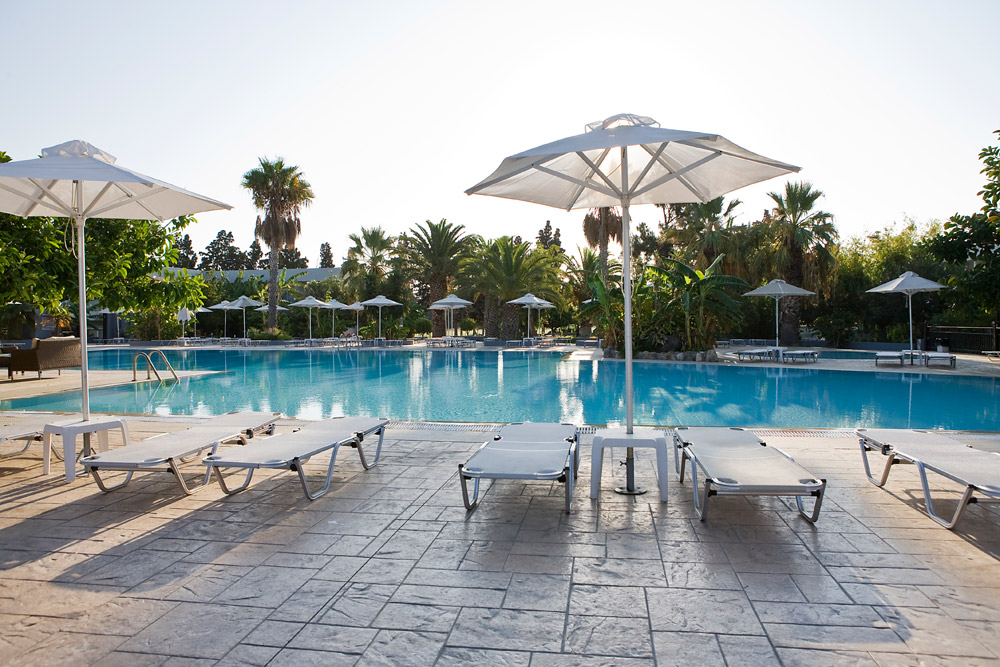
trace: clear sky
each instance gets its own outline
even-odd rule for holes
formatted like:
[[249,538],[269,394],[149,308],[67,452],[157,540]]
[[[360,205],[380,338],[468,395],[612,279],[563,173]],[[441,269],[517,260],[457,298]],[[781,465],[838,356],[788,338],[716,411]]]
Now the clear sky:
[[[301,168],[317,197],[303,215],[299,248],[317,266],[319,243],[330,242],[338,265],[349,247],[348,234],[377,224],[395,235],[425,220],[446,218],[486,237],[510,234],[532,239],[547,219],[562,230],[565,247],[582,243],[582,211],[570,213],[530,204],[463,194],[510,154],[582,131],[586,123],[624,112],[651,116],[668,128],[718,133],[750,150],[803,167],[799,176],[827,194],[821,201],[845,238],[877,230],[910,216],[921,223],[980,208],[979,151],[1000,127],[1000,105],[995,48],[1000,1],[744,0],[699,2],[477,1],[264,2],[240,1],[94,2],[5,2],[0,147],[16,159],[35,157],[42,147],[81,138],[111,153],[125,166],[231,204],[233,211],[201,214],[190,232],[199,251],[222,229],[232,230],[241,249],[251,244],[256,213],[239,180],[260,156],[279,157]],[[742,222],[758,219],[781,180],[740,190]],[[634,207],[633,220],[656,225],[658,208]]]

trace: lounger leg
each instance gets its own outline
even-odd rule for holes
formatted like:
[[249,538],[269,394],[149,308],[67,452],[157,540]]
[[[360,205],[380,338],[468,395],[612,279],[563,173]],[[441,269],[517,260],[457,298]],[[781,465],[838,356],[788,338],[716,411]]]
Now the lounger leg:
[[318,492],[310,492],[303,467],[304,462],[297,458],[293,459],[293,469],[297,469],[299,479],[306,497],[310,500],[314,500],[326,494],[330,488],[335,462],[340,444],[338,443],[332,450],[330,462],[323,487]]
[[225,480],[219,466],[210,466],[210,472],[214,471],[221,487],[224,493],[228,495],[233,495],[246,489],[250,483],[254,472],[253,468],[249,468],[244,483],[237,487],[230,489],[225,482]]
[[973,486],[967,486],[951,520],[947,520],[939,516],[935,511],[927,479],[925,466],[919,461],[913,461],[919,473],[925,499],[925,505],[928,516],[936,522],[950,530],[954,528],[962,516],[967,506],[971,501],[974,490]]
[[463,498],[463,502],[468,512],[472,510],[478,505],[480,479],[475,477],[473,495],[471,501],[469,495],[467,485],[467,477],[463,474],[464,464],[459,464],[459,476],[461,483]]
[[207,483],[208,475],[201,485],[192,489],[186,483],[178,467],[173,459],[170,459],[168,463],[170,472],[175,476],[175,478],[185,495],[191,495],[196,491],[203,487]]
[[110,492],[125,486],[131,481],[134,471],[127,472],[125,479],[121,483],[111,486],[106,485],[98,473],[96,468],[89,468],[90,471],[98,486],[102,492]]
[[384,427],[378,431],[379,437],[375,457],[371,464],[368,464],[361,444],[363,439],[363,434],[357,434],[357,441],[351,444],[357,449],[362,465],[365,470],[369,470],[378,464],[383,442],[385,428]]
[[[7,454],[0,455],[0,460],[2,460],[18,456],[26,452],[30,446],[33,441],[35,440],[35,436],[26,436],[25,439],[24,447],[19,451]],[[0,440],[0,443],[5,442],[5,440]]]
[[818,491],[814,492],[815,500],[813,510],[811,514],[807,514],[804,508],[802,500],[802,496],[796,496],[795,501],[799,512],[802,517],[810,523],[814,523],[817,521],[825,492],[826,484],[826,480],[822,479],[823,485]]
[[[701,500],[699,509],[700,519],[703,522],[707,520],[708,502],[709,499],[712,494],[711,485],[712,483],[710,479],[706,479],[704,483],[704,491]],[[698,493],[697,484],[693,484],[693,488],[696,495]],[[693,475],[691,480],[694,481]],[[695,468],[692,465],[692,470]]]
[[860,443],[864,467],[866,476],[871,483],[879,487],[883,487],[886,482],[891,470],[891,468],[895,460],[895,455],[891,451],[885,452],[886,458],[886,463],[880,481],[876,481],[872,475],[867,454],[870,449],[875,449],[870,445],[866,444],[865,440],[861,440]]
[[565,510],[567,513],[571,513],[571,504],[573,491],[574,477],[568,466],[564,471],[564,476],[566,480],[565,485]]

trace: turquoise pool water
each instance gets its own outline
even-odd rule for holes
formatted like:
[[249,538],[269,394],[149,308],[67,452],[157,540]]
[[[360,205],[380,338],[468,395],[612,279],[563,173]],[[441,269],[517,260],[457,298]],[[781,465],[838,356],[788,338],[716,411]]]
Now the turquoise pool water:
[[[624,364],[619,361],[571,361],[551,352],[358,350],[220,350],[180,349],[165,352],[177,369],[224,371],[165,384],[151,383],[91,390],[91,409],[98,412],[175,415],[211,415],[239,409],[279,411],[289,416],[311,419],[343,415],[369,415],[405,420],[502,422],[528,420],[601,424],[624,419]],[[1000,429],[1000,379],[933,374],[841,371],[799,367],[768,368],[715,364],[681,364],[665,362],[635,362],[635,422],[644,425],[732,425],[762,427],[844,427]],[[79,391],[63,394],[0,402],[0,409],[79,411]],[[94,369],[131,369],[134,349],[91,351],[91,364]]]

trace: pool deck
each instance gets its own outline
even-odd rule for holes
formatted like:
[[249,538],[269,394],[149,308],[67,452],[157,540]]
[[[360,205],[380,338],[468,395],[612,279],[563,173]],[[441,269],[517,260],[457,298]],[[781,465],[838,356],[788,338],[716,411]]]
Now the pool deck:
[[[1000,513],[996,504],[971,504],[957,531],[946,531],[922,514],[919,485],[911,466],[898,466],[885,490],[870,485],[863,475],[857,441],[844,431],[759,431],[830,485],[820,518],[814,527],[798,517],[790,500],[714,497],[708,523],[695,519],[689,488],[670,470],[669,503],[661,504],[655,494],[621,497],[611,489],[622,482],[622,468],[606,465],[598,501],[589,500],[590,435],[585,436],[572,514],[563,513],[562,485],[551,482],[497,482],[471,515],[463,507],[455,469],[489,436],[489,426],[398,423],[388,428],[381,464],[365,472],[351,449],[340,452],[330,494],[310,503],[291,472],[260,472],[247,492],[227,498],[215,483],[187,498],[165,474],[140,474],[126,490],[103,495],[86,477],[68,485],[59,475],[41,476],[40,446],[0,463],[0,659],[9,664],[196,665],[689,665],[1000,665]],[[192,419],[131,418],[132,440],[185,427]],[[637,482],[650,489],[657,488],[652,456],[638,449]],[[306,466],[315,477],[325,470],[326,456]],[[290,431],[298,422],[282,420],[277,431]],[[958,497],[950,482],[938,497]]]

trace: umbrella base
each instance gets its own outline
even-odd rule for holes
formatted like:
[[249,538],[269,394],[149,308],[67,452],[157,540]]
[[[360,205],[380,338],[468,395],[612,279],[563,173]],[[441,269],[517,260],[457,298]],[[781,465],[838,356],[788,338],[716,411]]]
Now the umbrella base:
[[631,489],[627,487],[623,486],[621,487],[616,487],[614,490],[616,493],[624,495],[641,495],[646,493],[648,491],[642,487],[638,487]]

